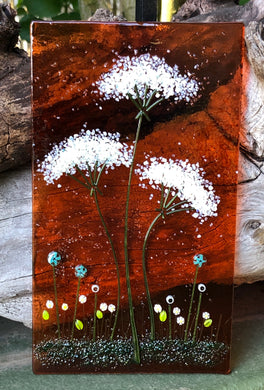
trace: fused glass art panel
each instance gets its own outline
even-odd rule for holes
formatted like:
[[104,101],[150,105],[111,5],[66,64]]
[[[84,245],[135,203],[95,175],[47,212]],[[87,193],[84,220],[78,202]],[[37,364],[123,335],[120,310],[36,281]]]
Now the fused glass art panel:
[[243,28],[242,24],[162,24],[63,22],[36,22],[32,26],[34,151],[33,192],[33,227],[34,265],[33,296],[33,368],[35,373],[203,372],[226,373],[230,372],[230,354],[236,215],[236,198],[242,55]]

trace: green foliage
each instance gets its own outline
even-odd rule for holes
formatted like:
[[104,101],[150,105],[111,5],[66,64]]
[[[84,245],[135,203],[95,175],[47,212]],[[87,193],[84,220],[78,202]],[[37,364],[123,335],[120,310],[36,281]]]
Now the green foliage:
[[244,5],[250,1],[251,0],[240,0],[239,3],[239,5]]
[[29,43],[30,39],[30,23],[35,20],[80,20],[80,14],[78,4],[78,0],[19,0],[17,6],[17,13],[20,18],[20,22],[21,28],[20,33],[21,39],[27,40]]

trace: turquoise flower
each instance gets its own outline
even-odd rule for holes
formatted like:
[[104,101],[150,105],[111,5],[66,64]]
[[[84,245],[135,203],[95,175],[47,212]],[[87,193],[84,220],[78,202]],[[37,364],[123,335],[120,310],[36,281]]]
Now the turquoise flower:
[[77,265],[75,268],[75,273],[76,277],[81,278],[85,277],[86,273],[87,273],[87,269],[82,265]]
[[49,253],[47,258],[48,262],[51,266],[57,266],[61,260],[61,256],[58,252],[54,251],[53,251]]
[[203,264],[206,263],[206,260],[202,254],[199,254],[194,256],[194,262],[193,260],[194,265],[198,265],[200,269],[201,266],[202,267]]

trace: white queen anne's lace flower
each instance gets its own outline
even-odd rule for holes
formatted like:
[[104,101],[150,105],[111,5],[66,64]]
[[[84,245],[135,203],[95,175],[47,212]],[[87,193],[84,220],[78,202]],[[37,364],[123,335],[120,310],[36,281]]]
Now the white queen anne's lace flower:
[[[217,209],[220,199],[215,193],[212,183],[204,178],[205,172],[199,165],[199,163],[191,164],[187,159],[186,161],[152,157],[147,160],[135,170],[140,177],[141,181],[147,180],[153,189],[161,189],[162,183],[166,190],[166,194],[169,188],[172,196],[176,196],[182,201],[186,201],[186,203],[181,206],[185,209],[188,205],[196,210],[192,215],[193,217],[202,219],[211,216],[217,216]],[[145,184],[140,184],[144,188]]]
[[162,96],[166,99],[173,97],[176,102],[184,99],[188,102],[197,98],[199,90],[199,84],[191,73],[180,75],[177,65],[171,66],[166,63],[165,59],[157,56],[147,53],[139,56],[119,56],[112,68],[107,72],[101,75],[100,79],[95,83],[102,100],[108,100],[112,98],[117,101],[127,97],[129,92],[133,98],[137,98],[134,88],[136,84],[141,99],[143,99],[145,91],[146,84],[149,89],[147,97],[152,93],[150,92],[157,91],[157,98]]
[[113,169],[118,166],[124,165],[130,167],[133,151],[133,147],[130,147],[126,144],[120,142],[120,133],[112,133],[102,132],[98,129],[94,130],[83,130],[79,133],[74,135],[54,146],[48,155],[46,155],[44,160],[39,166],[38,170],[43,173],[45,181],[49,184],[60,178],[64,173],[74,175],[76,172],[76,167],[83,171],[87,171],[88,164],[92,172],[96,168],[99,172],[104,163],[106,171],[109,168]]

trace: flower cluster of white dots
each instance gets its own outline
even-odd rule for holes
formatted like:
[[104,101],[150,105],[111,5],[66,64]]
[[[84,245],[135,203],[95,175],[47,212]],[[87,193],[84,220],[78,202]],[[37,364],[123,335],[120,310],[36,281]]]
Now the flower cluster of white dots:
[[133,99],[137,97],[134,88],[136,85],[141,99],[143,99],[146,85],[149,89],[147,96],[150,96],[151,92],[157,91],[156,98],[163,97],[166,99],[173,97],[176,102],[185,99],[188,103],[197,97],[199,90],[199,84],[192,74],[188,71],[185,75],[181,75],[177,65],[171,66],[166,63],[165,59],[155,55],[153,56],[148,53],[132,57],[126,56],[119,56],[111,70],[101,75],[100,79],[95,84],[103,100],[115,99],[117,101],[124,98],[128,98],[128,92],[132,95]]
[[101,132],[99,129],[89,130],[82,129],[80,133],[74,135],[54,146],[52,150],[46,155],[44,161],[39,164],[38,170],[43,173],[45,181],[49,184],[60,178],[64,174],[68,174],[75,175],[77,167],[88,175],[88,165],[91,171],[95,169],[100,170],[105,163],[106,174],[109,168],[114,169],[115,167],[123,165],[129,167],[131,164],[133,152],[133,147],[120,142],[120,133],[115,133]]
[[135,171],[140,177],[142,187],[147,188],[143,181],[147,180],[152,188],[161,190],[161,186],[163,185],[167,194],[170,189],[172,197],[176,195],[182,201],[186,201],[186,203],[180,206],[184,208],[189,207],[195,209],[195,212],[191,215],[195,218],[199,218],[202,222],[209,216],[217,216],[217,210],[220,199],[215,193],[212,183],[204,178],[205,172],[198,164],[200,163],[192,164],[187,160],[184,161],[180,160],[167,159],[162,157],[152,157],[146,159],[143,164],[138,167]]

